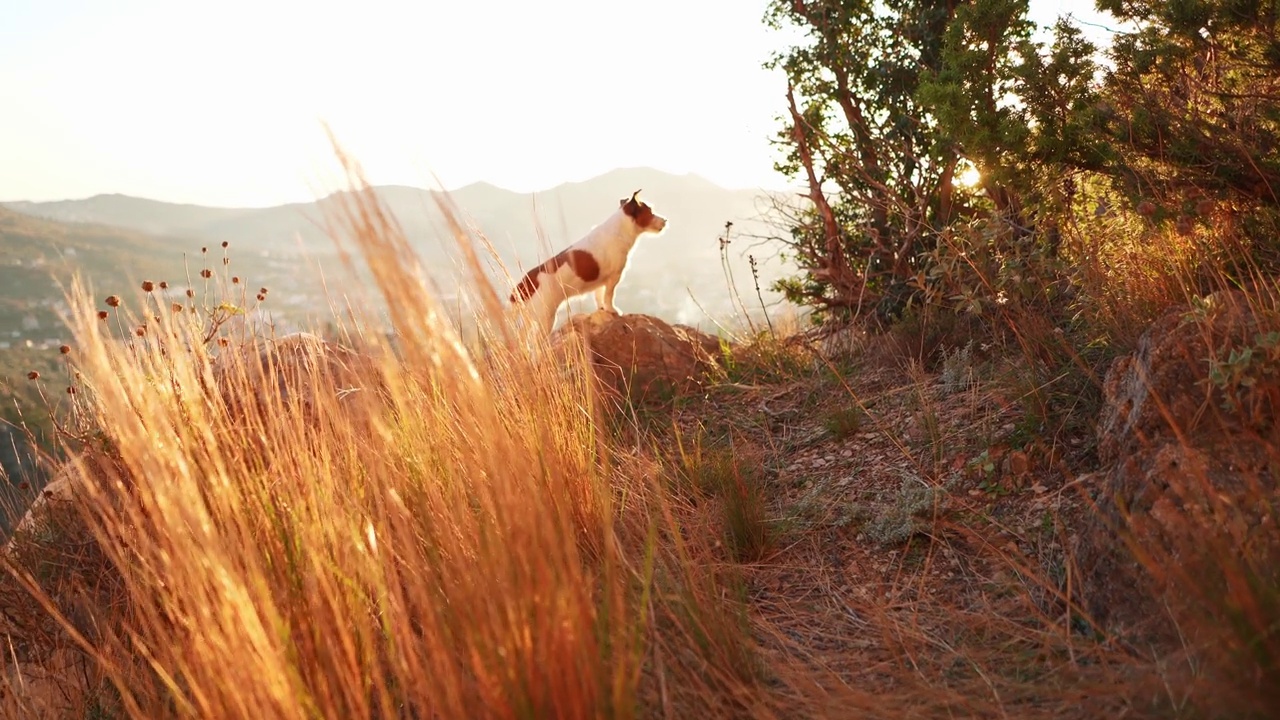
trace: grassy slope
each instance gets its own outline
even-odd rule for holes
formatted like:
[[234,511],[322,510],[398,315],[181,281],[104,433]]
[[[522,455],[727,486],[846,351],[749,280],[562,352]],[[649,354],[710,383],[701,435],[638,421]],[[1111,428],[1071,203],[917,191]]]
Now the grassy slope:
[[49,305],[64,298],[64,289],[59,287],[59,280],[65,283],[73,271],[80,271],[96,288],[121,278],[156,278],[178,276],[182,269],[181,246],[172,241],[103,225],[64,223],[46,220],[0,208],[0,289],[0,331],[21,328],[22,317],[32,313],[53,336],[64,333],[56,328],[59,324],[55,310]]
[[[1215,680],[1270,671],[1266,665],[1175,663],[1170,648],[1134,650],[1093,631],[1070,601],[1069,538],[1086,510],[1071,486],[1090,461],[1088,427],[1067,423],[1045,432],[1046,384],[1011,347],[919,366],[908,342],[852,340],[837,350],[764,336],[736,348],[727,372],[701,396],[679,398],[673,408],[600,413],[578,364],[543,365],[491,338],[485,359],[465,352],[409,269],[404,247],[366,198],[357,198],[366,214],[351,233],[390,302],[403,356],[357,371],[357,382],[322,379],[315,407],[277,401],[231,413],[200,393],[172,393],[157,377],[198,388],[203,355],[161,354],[150,341],[131,351],[104,340],[88,308],[79,316],[76,356],[93,386],[92,416],[117,448],[105,476],[144,479],[122,496],[109,484],[88,486],[82,499],[105,540],[35,544],[46,553],[96,546],[97,572],[58,573],[65,564],[33,562],[56,603],[92,589],[101,622],[136,634],[94,635],[84,676],[56,676],[53,689],[77,712],[102,717],[689,717],[1206,717],[1226,695]],[[255,397],[263,379],[250,372],[227,386],[232,397]],[[25,672],[39,671],[40,660],[23,654]]]

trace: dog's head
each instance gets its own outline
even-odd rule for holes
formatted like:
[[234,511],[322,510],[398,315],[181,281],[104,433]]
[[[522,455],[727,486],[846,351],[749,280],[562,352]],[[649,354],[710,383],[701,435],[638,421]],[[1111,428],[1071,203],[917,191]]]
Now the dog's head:
[[660,233],[665,229],[667,222],[666,218],[656,214],[648,204],[638,199],[639,189],[629,198],[622,198],[619,203],[624,214],[636,224],[640,232]]

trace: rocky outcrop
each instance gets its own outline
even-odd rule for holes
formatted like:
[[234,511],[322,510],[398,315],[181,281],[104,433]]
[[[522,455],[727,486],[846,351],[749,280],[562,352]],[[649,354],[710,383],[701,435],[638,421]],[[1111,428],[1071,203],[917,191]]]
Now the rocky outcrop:
[[659,318],[642,314],[614,315],[603,310],[578,316],[552,334],[551,345],[560,352],[568,351],[576,341],[583,341],[601,388],[616,398],[625,398],[636,404],[663,402],[694,389],[719,369],[720,343],[718,339],[691,327],[669,324]]
[[[364,385],[377,376],[371,370],[375,362],[374,356],[323,339],[313,334],[299,332],[242,346],[220,354],[213,362],[212,373],[223,400],[233,412],[244,411],[252,402],[264,409],[276,400],[284,406],[296,401],[306,410],[312,409],[319,398],[315,395],[317,387],[337,391],[333,398],[341,400],[366,389]],[[242,392],[246,386],[255,388],[256,392],[248,394]]]
[[1267,552],[1264,545],[1276,543],[1275,520],[1269,513],[1277,499],[1276,408],[1269,400],[1280,387],[1280,376],[1259,382],[1210,381],[1212,365],[1229,359],[1232,351],[1253,347],[1275,321],[1257,316],[1241,293],[1230,292],[1211,295],[1202,307],[1172,309],[1145,332],[1133,354],[1115,360],[1104,380],[1104,403],[1097,429],[1101,471],[1081,480],[1092,489],[1097,511],[1077,540],[1076,557],[1085,581],[1082,591],[1089,613],[1111,631],[1125,632],[1161,623],[1169,596],[1171,575],[1151,572],[1138,561],[1130,548],[1137,547],[1155,563],[1180,572],[1199,573],[1207,588],[1215,581],[1211,573],[1195,569],[1213,561],[1205,555],[1215,538],[1229,546]]

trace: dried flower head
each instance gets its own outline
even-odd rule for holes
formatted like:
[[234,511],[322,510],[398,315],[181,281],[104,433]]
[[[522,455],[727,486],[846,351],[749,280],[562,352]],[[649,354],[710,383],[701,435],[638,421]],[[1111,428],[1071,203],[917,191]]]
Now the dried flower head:
[[145,326],[140,326],[135,329],[135,335],[139,337],[145,336],[146,330]]
[[154,285],[152,281],[146,280],[141,283],[141,287],[143,291],[149,293],[154,290]]
[[29,380],[35,380],[39,379],[40,375],[38,371],[33,370],[28,372],[27,376]]
[[105,303],[109,306],[114,308],[120,306],[121,301],[119,297],[114,295],[110,295],[105,299]]
[[239,276],[233,276],[232,279],[232,283],[235,284],[239,284],[240,280]]
[[169,288],[169,284],[165,281],[161,281],[159,284],[160,289],[164,290]]
[[72,395],[76,394],[76,388],[73,386],[68,386],[66,390],[67,394]]
[[171,311],[175,313],[181,312],[183,309],[183,304],[175,302],[171,304]]
[[218,342],[219,346],[226,347],[230,343],[226,337],[219,337]]
[[225,257],[223,259],[223,263],[224,265],[228,265],[229,263],[229,258]]
[[259,294],[264,295],[268,294],[268,290],[265,286],[259,289]]
[[200,273],[201,277],[206,279],[211,278],[213,272],[209,269],[202,269]]
[[195,293],[194,294],[194,290],[189,288],[190,289],[187,289],[185,295],[189,298],[193,298]]
[[266,298],[264,294],[259,293],[256,297],[259,302],[263,302]]
[[201,251],[202,254],[206,254],[208,250],[207,247],[203,247],[202,246]]
[[229,247],[229,242],[225,240],[221,242],[221,247],[225,249]]
[[99,319],[105,321],[108,317],[108,312],[104,310],[105,311],[98,311],[97,315]]
[[69,354],[71,350],[70,345],[62,344],[59,348],[59,352],[64,355]]

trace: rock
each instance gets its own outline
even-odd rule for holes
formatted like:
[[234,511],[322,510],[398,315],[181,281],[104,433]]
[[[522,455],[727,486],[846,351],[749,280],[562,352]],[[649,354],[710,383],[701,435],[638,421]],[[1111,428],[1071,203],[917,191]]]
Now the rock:
[[[1098,425],[1100,459],[1105,463],[1115,462],[1137,451],[1179,435],[1188,440],[1222,433],[1221,423],[1206,421],[1216,418],[1204,409],[1220,406],[1224,396],[1208,382],[1210,357],[1225,359],[1232,348],[1252,347],[1259,332],[1278,329],[1269,325],[1267,319],[1256,316],[1243,293],[1235,290],[1209,294],[1200,321],[1188,319],[1188,308],[1174,308],[1159,319],[1141,336],[1135,353],[1115,360],[1104,378],[1104,407]],[[1263,406],[1261,415],[1247,419],[1254,425],[1274,426],[1276,407]],[[1176,432],[1170,421],[1177,422]]]
[[709,374],[719,368],[720,344],[718,339],[688,326],[669,324],[659,318],[642,314],[614,315],[603,310],[578,316],[552,334],[551,343],[554,350],[565,353],[573,339],[585,341],[599,384],[615,397],[625,397],[636,403],[663,402],[691,390],[701,384]]
[[[4,675],[0,677],[0,715],[7,717],[64,717],[82,709],[91,689],[103,681],[95,663],[73,641],[61,623],[52,616],[12,574],[12,569],[34,580],[40,592],[79,634],[91,643],[102,642],[104,629],[118,627],[119,615],[126,607],[123,577],[86,524],[77,501],[86,481],[70,464],[62,467],[33,503],[6,542],[0,560],[7,566],[0,574],[0,607],[6,608],[0,623],[0,640],[6,649]],[[103,469],[90,465],[87,470],[95,475]]]
[[[1210,357],[1226,357],[1230,348],[1250,347],[1265,328],[1240,293],[1234,291],[1214,294],[1207,299],[1209,309],[1197,320],[1187,319],[1188,308],[1171,309],[1143,334],[1134,353],[1113,362],[1104,381],[1104,403],[1097,428],[1102,471],[1082,478],[1078,484],[1090,490],[1097,508],[1072,545],[1082,573],[1082,595],[1089,613],[1108,630],[1122,632],[1162,621],[1168,586],[1158,586],[1121,539],[1127,533],[1129,541],[1195,574],[1203,561],[1206,533],[1236,532],[1212,508],[1228,506],[1243,525],[1257,525],[1263,508],[1276,501],[1276,469],[1270,466],[1268,447],[1276,443],[1275,407],[1261,402],[1247,416],[1220,411],[1224,395],[1208,381]],[[1159,635],[1173,631],[1169,627],[1146,628]]]
[[246,381],[258,391],[253,397],[260,408],[268,408],[273,395],[283,405],[298,400],[306,410],[312,409],[317,398],[314,394],[317,383],[322,377],[324,388],[335,388],[339,401],[365,389],[365,385],[376,379],[375,360],[372,356],[325,340],[313,334],[300,332],[230,349],[220,354],[213,360],[212,373],[222,398],[233,412],[244,410],[248,406],[243,390]]

